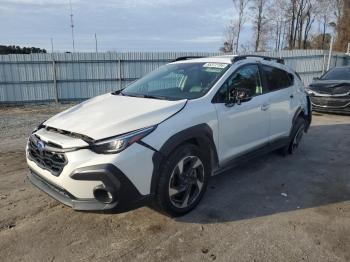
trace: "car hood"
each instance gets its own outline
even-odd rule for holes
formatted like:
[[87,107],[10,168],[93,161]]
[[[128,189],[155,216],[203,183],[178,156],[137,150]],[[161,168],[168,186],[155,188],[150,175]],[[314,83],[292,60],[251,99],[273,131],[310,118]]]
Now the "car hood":
[[349,92],[350,92],[350,81],[348,80],[318,80],[309,85],[309,89],[318,93],[325,94],[335,95],[336,94],[345,94]]
[[186,105],[186,100],[173,101],[153,99],[133,97],[109,94],[105,94],[91,99],[79,104],[56,115],[45,122],[44,125],[50,127],[87,136],[95,140],[101,139],[122,134],[139,129],[155,125],[165,120],[182,109]]

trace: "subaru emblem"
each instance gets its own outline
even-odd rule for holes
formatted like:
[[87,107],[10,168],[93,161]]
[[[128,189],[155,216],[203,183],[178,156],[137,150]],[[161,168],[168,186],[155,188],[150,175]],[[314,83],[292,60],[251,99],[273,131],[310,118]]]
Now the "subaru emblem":
[[43,152],[45,148],[45,143],[44,145],[43,141],[38,141],[37,144],[37,148],[40,153],[42,153]]

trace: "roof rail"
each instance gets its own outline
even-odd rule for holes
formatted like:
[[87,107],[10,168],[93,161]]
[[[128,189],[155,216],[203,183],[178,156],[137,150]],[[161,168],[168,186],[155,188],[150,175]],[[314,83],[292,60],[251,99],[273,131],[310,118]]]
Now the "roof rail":
[[204,58],[204,56],[185,56],[183,57],[179,57],[172,61],[173,62],[182,61],[187,60],[200,58]]
[[274,61],[272,60],[276,61],[276,62],[281,64],[285,64],[285,63],[284,59],[280,58],[269,57],[267,56],[251,55],[240,55],[242,56],[238,56],[234,57],[232,61],[233,63],[238,61],[246,59],[251,57],[254,58],[260,58],[267,61]]

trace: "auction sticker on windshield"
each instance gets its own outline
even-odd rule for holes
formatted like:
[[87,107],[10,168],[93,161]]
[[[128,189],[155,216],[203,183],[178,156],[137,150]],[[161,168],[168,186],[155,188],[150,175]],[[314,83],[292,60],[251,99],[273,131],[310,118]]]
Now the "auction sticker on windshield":
[[221,63],[207,63],[203,65],[203,67],[210,68],[218,68],[223,69],[227,67],[228,65],[229,64]]

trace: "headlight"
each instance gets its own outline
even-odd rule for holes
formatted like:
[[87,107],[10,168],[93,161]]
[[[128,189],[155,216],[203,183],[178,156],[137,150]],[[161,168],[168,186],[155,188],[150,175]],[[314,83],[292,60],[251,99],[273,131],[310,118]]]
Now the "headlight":
[[98,141],[95,144],[91,145],[91,149],[97,153],[102,154],[113,154],[118,153],[124,150],[129,146],[134,143],[141,140],[143,138],[152,132],[156,127],[157,126],[153,126],[131,132],[124,135],[119,136]]

